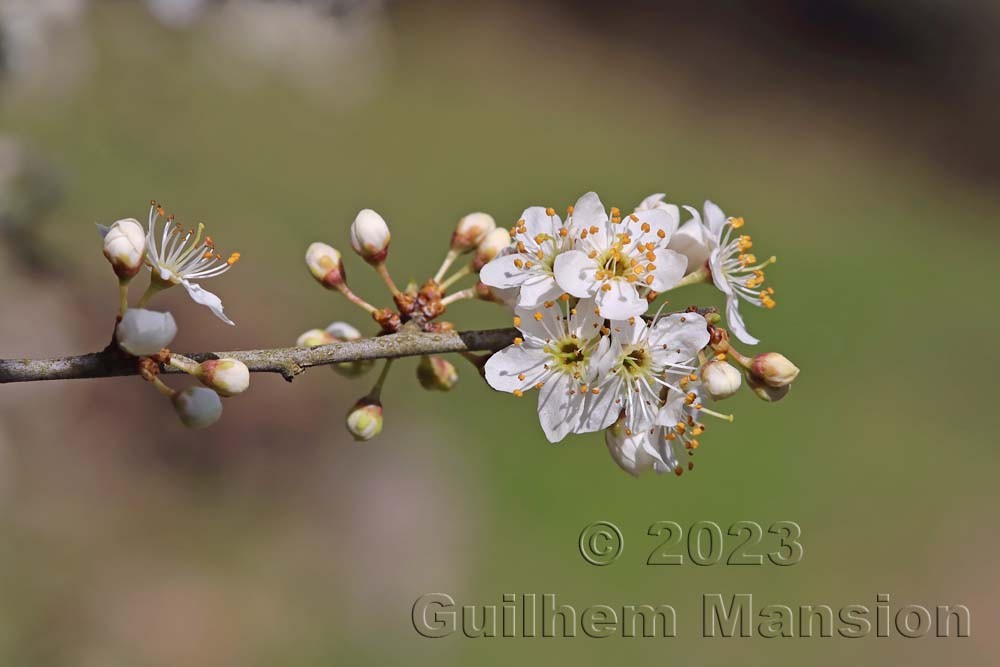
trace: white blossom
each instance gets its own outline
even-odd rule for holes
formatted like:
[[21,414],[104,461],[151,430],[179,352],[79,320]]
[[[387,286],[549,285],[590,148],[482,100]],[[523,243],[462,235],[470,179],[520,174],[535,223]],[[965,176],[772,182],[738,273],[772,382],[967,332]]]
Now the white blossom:
[[705,267],[705,261],[713,283],[726,297],[726,312],[728,325],[738,339],[747,344],[755,344],[760,341],[750,334],[739,311],[739,301],[743,300],[759,307],[774,308],[773,288],[764,288],[765,277],[763,269],[777,260],[774,256],[760,263],[753,254],[748,252],[753,244],[751,237],[738,232],[744,225],[743,218],[727,217],[720,207],[710,201],[705,201],[703,217],[694,207],[685,206],[692,217],[681,230],[687,230],[679,241],[675,239],[675,249],[686,254],[690,263],[695,263],[696,270]]
[[235,325],[224,313],[221,299],[192,281],[215,277],[228,271],[241,257],[237,251],[226,258],[216,252],[214,241],[204,234],[205,226],[199,222],[197,230],[186,230],[170,216],[166,219],[162,235],[157,239],[156,222],[164,215],[163,210],[153,201],[149,214],[147,238],[147,261],[154,281],[162,287],[168,287],[178,284],[182,285],[194,301],[209,308],[217,317],[227,324]]
[[534,308],[543,303],[558,298],[563,291],[557,286],[553,271],[553,265],[558,255],[572,248],[572,239],[567,227],[553,209],[535,206],[526,209],[511,231],[512,245],[509,250],[486,264],[480,271],[480,281],[493,288],[506,289],[514,288],[518,290],[517,305],[524,308]]
[[555,257],[554,268],[555,280],[562,289],[574,296],[582,298],[595,298],[602,317],[619,320],[641,315],[648,309],[647,293],[670,290],[683,278],[688,260],[682,255],[666,247],[680,220],[672,211],[661,208],[637,211],[622,218],[618,209],[612,207],[610,218],[596,193],[590,192],[579,199],[574,207],[570,221],[574,248]]
[[570,308],[564,299],[555,302],[546,302],[536,309],[517,308],[514,322],[524,337],[516,339],[514,344],[492,355],[485,365],[485,378],[492,388],[520,396],[534,388],[539,389],[538,412],[541,425],[549,442],[558,442],[571,432],[585,432],[584,422],[600,397],[600,390],[591,383],[603,373],[599,361],[607,358],[608,339],[601,332],[601,323],[594,301],[580,301],[575,308]]
[[651,429],[664,402],[662,397],[669,389],[680,390],[675,378],[687,376],[695,369],[695,360],[699,351],[707,345],[710,337],[705,319],[697,313],[678,313],[656,318],[651,324],[639,317],[610,322],[610,340],[605,359],[597,364],[605,373],[593,383],[600,391],[598,399],[584,421],[587,430],[599,430],[611,426],[623,415],[622,423],[627,435]]

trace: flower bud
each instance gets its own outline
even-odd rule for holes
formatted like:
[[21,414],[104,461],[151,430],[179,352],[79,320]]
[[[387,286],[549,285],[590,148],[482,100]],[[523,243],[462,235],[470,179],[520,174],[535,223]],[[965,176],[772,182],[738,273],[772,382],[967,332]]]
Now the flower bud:
[[103,253],[111,264],[114,271],[121,281],[127,281],[134,277],[142,266],[146,251],[146,237],[144,229],[136,219],[124,219],[114,222],[110,227],[98,226],[103,238]]
[[341,255],[335,248],[323,243],[315,242],[308,247],[305,259],[307,265],[314,278],[324,286],[332,289],[344,283],[345,277]]
[[796,378],[801,370],[780,353],[770,352],[757,355],[753,359],[750,366],[751,372],[769,386],[779,388],[790,385]]
[[713,360],[705,364],[701,369],[702,386],[713,400],[722,400],[735,394],[739,389],[742,383],[742,377],[741,372],[725,361]]
[[[332,342],[343,342],[359,340],[363,338],[359,330],[345,322],[334,322],[327,327],[324,333],[330,337]],[[332,364],[331,368],[338,373],[346,377],[358,377],[369,371],[375,365],[375,360],[369,359]]]
[[477,272],[487,263],[495,258],[506,248],[510,245],[511,241],[510,235],[507,229],[499,227],[494,229],[481,241],[477,247],[473,262],[473,267]]
[[440,357],[423,355],[417,367],[417,378],[422,387],[428,390],[447,391],[453,388],[458,380],[458,375],[454,365]]
[[249,387],[250,379],[250,373],[246,365],[235,359],[226,358],[217,360],[209,360],[199,364],[197,376],[202,383],[213,390],[221,396],[228,397],[241,393]]
[[769,402],[777,402],[784,398],[790,390],[791,385],[786,385],[782,387],[772,387],[768,385],[762,380],[756,377],[751,373],[747,373],[747,379],[748,385],[755,395],[762,400]]
[[162,312],[133,308],[126,310],[116,329],[116,337],[119,347],[130,354],[136,356],[148,356],[157,354],[163,348],[169,345],[177,333],[177,327],[174,319],[169,312]]
[[490,215],[480,212],[473,212],[460,219],[451,238],[451,250],[461,253],[472,252],[496,227],[495,219]]
[[391,236],[388,226],[383,217],[373,210],[369,209],[362,209],[357,215],[350,228],[350,240],[353,250],[370,264],[379,264],[384,261],[387,255]]
[[329,344],[335,342],[335,339],[327,332],[321,329],[312,329],[305,332],[299,336],[296,342],[296,347],[314,347]]
[[208,388],[195,386],[186,389],[174,395],[172,401],[175,409],[183,424],[189,428],[198,429],[204,428],[213,424],[222,416],[222,405],[218,393]]
[[382,405],[378,400],[366,397],[359,400],[347,415],[346,420],[347,429],[356,441],[367,441],[373,439],[381,432],[383,424],[383,412]]

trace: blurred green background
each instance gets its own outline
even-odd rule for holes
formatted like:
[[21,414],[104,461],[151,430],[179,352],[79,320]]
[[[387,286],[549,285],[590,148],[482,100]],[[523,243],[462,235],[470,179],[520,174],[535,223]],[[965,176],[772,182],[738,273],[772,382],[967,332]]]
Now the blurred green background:
[[[556,660],[587,666],[649,659],[676,664],[995,664],[998,586],[991,555],[997,548],[995,335],[996,177],[990,80],[998,54],[970,47],[996,12],[977,2],[940,18],[919,3],[780,3],[758,12],[747,2],[684,9],[671,3],[359,3],[326,13],[307,3],[211,3],[192,16],[132,2],[76,3],[23,38],[25,3],[4,0],[7,74],[0,82],[0,122],[6,159],[4,247],[0,248],[0,357],[43,357],[97,350],[106,344],[116,309],[115,287],[92,225],[144,214],[153,197],[184,221],[204,221],[221,251],[244,254],[236,268],[210,284],[239,326],[231,329],[175,291],[152,302],[176,314],[181,350],[288,346],[303,330],[343,318],[374,334],[373,323],[310,279],[301,258],[311,240],[347,248],[347,227],[362,206],[382,212],[394,232],[389,264],[397,280],[426,278],[436,269],[458,217],[482,209],[509,226],[528,204],[564,206],[589,189],[625,209],[653,191],[695,206],[707,197],[746,219],[759,256],[774,253],[778,309],[748,313],[750,329],[803,368],[788,399],[770,406],[744,394],[726,402],[735,424],[710,423],[692,474],[632,479],[612,464],[599,433],[547,444],[530,401],[493,393],[460,358],[460,389],[445,395],[422,392],[411,359],[396,364],[385,392],[386,430],[375,442],[355,444],[343,429],[343,414],[370,385],[315,368],[288,386],[278,377],[254,376],[252,392],[227,401],[223,421],[202,433],[184,430],[163,400],[136,378],[7,385],[0,394],[0,662],[13,665],[542,664]],[[500,604],[502,593],[550,593],[575,606],[670,603],[680,618],[676,639],[420,639],[410,622],[412,603],[427,592],[448,592],[461,604]],[[891,593],[893,605],[967,604],[973,614],[971,639],[700,639],[702,593],[754,593],[757,603],[874,605],[877,593]],[[658,542],[645,529],[655,521],[796,521],[803,527],[804,561],[795,567],[650,567],[644,562]],[[609,567],[591,567],[577,552],[580,530],[598,519],[614,521],[625,535],[625,553]],[[447,316],[462,330],[507,325],[507,315],[488,303],[464,302]],[[388,301],[372,273],[352,255],[346,259],[353,289],[377,303]],[[673,302],[719,305],[710,289],[693,289]],[[877,17],[879,33],[856,17]]]

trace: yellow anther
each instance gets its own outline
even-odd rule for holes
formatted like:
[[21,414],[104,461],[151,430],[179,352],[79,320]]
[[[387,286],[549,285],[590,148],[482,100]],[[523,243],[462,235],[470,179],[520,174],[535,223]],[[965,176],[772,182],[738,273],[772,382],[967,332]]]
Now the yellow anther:
[[596,226],[591,226],[588,230],[590,234],[596,234],[599,232],[599,228]]
[[566,237],[568,234],[568,230],[564,227],[560,228],[558,234],[562,237]]
[[548,236],[544,234],[537,234],[534,239],[535,243],[540,245],[545,242],[548,238]]
[[660,239],[664,239],[666,235],[665,231],[661,229],[657,231],[657,235]]
[[744,219],[741,216],[736,218],[730,218],[730,222],[731,226],[735,229],[739,229],[743,227],[745,223]]
[[514,389],[512,393],[513,393],[514,396],[518,397],[522,397],[523,395],[523,391],[519,389]]
[[[651,226],[647,223],[643,222],[641,226],[641,230],[645,233],[649,233],[651,230]],[[630,216],[633,220],[633,221],[637,221],[638,219],[634,214]]]
[[513,343],[518,346],[522,344],[523,342],[523,338],[519,337],[515,337]]
[[551,308],[554,304],[554,302],[552,301],[545,301],[542,305],[546,308]]
[[611,207],[610,212],[612,217],[620,217],[620,209],[617,207]]
[[241,254],[238,252],[233,252],[226,261],[228,265],[232,265],[239,261]]
[[540,321],[543,319],[543,315],[540,311],[536,311],[533,316],[536,321]]
[[566,207],[567,215],[572,215],[574,211],[574,206],[570,205]]
[[519,258],[515,258],[514,262],[513,262],[515,266],[519,269],[523,269],[524,267],[524,261]]
[[654,281],[654,276],[650,275],[646,277],[644,282],[648,285],[652,285]]
[[553,207],[550,207],[546,208],[546,215],[550,216],[550,217],[555,215],[555,211]]
[[651,263],[648,263],[646,267],[646,271],[649,272],[654,272],[657,268],[655,264]]
[[515,316],[513,319],[513,323],[515,327],[516,327],[520,326],[522,321],[520,316]]
[[601,286],[601,290],[607,292],[611,291],[612,287],[609,283],[605,283]]

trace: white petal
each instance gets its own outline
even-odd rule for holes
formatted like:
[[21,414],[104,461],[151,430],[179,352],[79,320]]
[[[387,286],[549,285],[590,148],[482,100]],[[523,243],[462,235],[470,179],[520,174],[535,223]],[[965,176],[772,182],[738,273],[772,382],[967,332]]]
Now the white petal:
[[727,313],[727,323],[730,329],[742,343],[752,345],[756,345],[760,341],[750,334],[739,311],[739,298],[734,294],[727,297],[726,311]]
[[518,305],[527,308],[535,307],[546,301],[552,301],[556,299],[562,294],[562,290],[557,285],[554,279],[550,275],[539,272],[534,273],[531,278],[524,282],[521,287],[518,299]]
[[634,285],[622,279],[614,279],[605,284],[612,286],[610,290],[599,289],[596,294],[596,300],[601,316],[611,319],[626,319],[639,316],[646,312],[649,304],[644,298],[640,297]]
[[671,289],[677,285],[685,275],[688,265],[688,258],[681,253],[666,249],[658,249],[654,251],[656,258],[654,262],[656,269],[652,272],[653,282],[649,285],[654,291],[661,292]]
[[646,321],[643,318],[637,317],[624,320],[612,320],[610,326],[614,340],[621,346],[636,345],[647,336],[648,330]]
[[522,263],[528,258],[520,254],[511,254],[497,257],[486,264],[479,273],[479,279],[485,284],[492,287],[503,288],[519,287],[531,275],[522,268],[518,268],[514,263],[516,259]]
[[587,339],[591,338],[600,327],[605,318],[601,317],[597,312],[598,308],[595,300],[591,298],[587,298],[579,301],[570,317],[569,330],[582,338]]
[[197,303],[207,307],[222,321],[230,325],[236,324],[224,314],[221,299],[198,285],[182,279],[181,283],[186,289],[190,297]]
[[703,207],[705,216],[705,223],[712,235],[717,238],[721,237],[722,229],[726,222],[727,218],[725,214],[720,207],[711,201],[706,200]]
[[526,235],[529,239],[533,239],[540,234],[544,234],[556,236],[561,225],[561,220],[558,215],[551,216],[547,215],[545,207],[535,206],[525,209],[521,217],[525,221]]
[[665,193],[656,193],[650,195],[643,199],[635,209],[635,212],[651,210],[657,208],[662,204],[665,197]]
[[716,248],[711,253],[708,262],[712,280],[715,286],[728,297],[733,295],[733,290],[727,281],[725,273],[722,267],[723,260],[720,249]]
[[690,360],[709,343],[710,337],[705,318],[696,313],[676,313],[659,318],[651,327],[649,341],[656,361],[661,364],[685,363]]
[[586,229],[595,226],[603,229],[608,221],[608,217],[605,208],[598,195],[594,192],[588,192],[579,198],[573,207],[572,222],[572,228],[576,230]]
[[644,223],[651,227],[651,232],[647,233],[655,235],[658,231],[662,230],[665,234],[665,239],[669,239],[676,231],[679,225],[679,215],[663,208],[659,208],[647,211],[640,211],[633,214],[639,220],[633,221],[628,216],[628,231],[637,238],[642,234],[641,227]]
[[[518,329],[523,333],[526,340],[533,340],[545,342],[562,337],[565,330],[565,324],[559,319],[563,310],[555,305],[549,308],[542,306],[531,308],[517,306],[514,314],[520,318]],[[537,314],[541,314],[541,319],[536,319]]]
[[553,272],[557,283],[563,290],[576,297],[581,298],[592,296],[596,290],[597,286],[595,278],[597,267],[595,261],[589,258],[586,253],[578,250],[572,250],[561,254],[555,258]]
[[701,268],[709,258],[713,245],[705,228],[698,220],[692,219],[683,224],[671,238],[667,248],[685,255],[688,260],[687,272],[690,273]]
[[558,442],[571,432],[581,416],[583,400],[577,392],[570,396],[574,383],[571,377],[563,373],[557,373],[552,376],[539,391],[538,408],[539,420],[547,439],[551,442]]
[[622,410],[620,402],[616,403],[621,393],[622,378],[615,376],[611,376],[608,381],[598,386],[599,394],[589,393],[585,400],[582,416],[574,431],[576,433],[589,433],[608,428],[618,420]]
[[[515,390],[526,390],[535,385],[546,372],[544,365],[549,358],[540,348],[532,347],[523,344],[509,346],[493,354],[487,361],[485,365],[485,378],[490,386],[498,391],[511,392]],[[524,374],[524,379],[519,378],[520,374]]]

